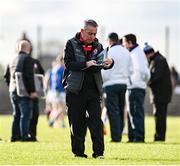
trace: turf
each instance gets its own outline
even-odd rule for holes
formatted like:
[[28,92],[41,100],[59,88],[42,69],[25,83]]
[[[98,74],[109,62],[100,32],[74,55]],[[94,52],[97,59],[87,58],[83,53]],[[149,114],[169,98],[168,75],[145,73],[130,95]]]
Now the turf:
[[[38,127],[38,138],[39,142],[31,143],[19,142],[13,143],[9,143],[10,134],[12,117],[10,116],[0,116],[0,137],[4,140],[0,144],[0,165],[64,165],[127,165],[166,165],[164,164],[180,165],[180,117],[168,117],[167,124],[167,139],[165,143],[159,142],[155,143],[153,142],[154,126],[154,121],[152,117],[146,117],[146,143],[138,143],[134,144],[130,143],[126,143],[127,139],[127,135],[123,135],[122,143],[110,143],[110,136],[109,131],[105,138],[105,159],[93,159],[91,156],[92,152],[91,143],[90,137],[88,132],[86,139],[86,153],[89,159],[75,158],[74,157],[71,152],[69,127],[63,128],[49,128],[46,120],[45,116],[40,116]],[[68,124],[66,121],[66,127]]]

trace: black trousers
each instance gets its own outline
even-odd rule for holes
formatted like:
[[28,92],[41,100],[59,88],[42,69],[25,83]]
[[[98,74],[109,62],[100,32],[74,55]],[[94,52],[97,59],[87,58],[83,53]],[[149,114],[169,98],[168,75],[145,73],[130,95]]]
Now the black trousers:
[[86,90],[82,91],[77,95],[73,93],[69,92],[67,93],[66,97],[66,101],[68,108],[68,115],[69,123],[71,131],[71,140],[72,152],[77,155],[84,154],[85,150],[85,139],[87,128],[88,127],[90,131],[94,154],[99,155],[103,155],[104,151],[104,143],[103,128],[103,124],[101,118],[101,117],[100,96],[96,90]]
[[155,131],[154,140],[157,141],[165,141],[166,130],[166,126],[167,112],[167,108],[168,104],[156,103],[154,104],[153,105],[154,112],[155,122]]
[[33,108],[32,117],[30,121],[30,124],[29,129],[31,137],[36,138],[37,132],[37,128],[39,113],[39,101],[36,97],[34,100],[33,98]]

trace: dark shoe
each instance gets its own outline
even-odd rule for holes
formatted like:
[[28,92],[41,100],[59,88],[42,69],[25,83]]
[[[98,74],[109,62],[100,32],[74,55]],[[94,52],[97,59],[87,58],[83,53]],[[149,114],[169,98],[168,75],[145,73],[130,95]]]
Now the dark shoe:
[[37,137],[36,139],[36,135],[31,133],[31,134],[28,135],[28,139],[29,137],[31,141],[34,142],[38,142]]
[[129,140],[125,143],[133,143],[133,140]]
[[166,140],[162,138],[155,138],[154,141],[160,141],[164,142]]
[[49,120],[48,125],[49,123],[49,127],[53,127],[53,126],[55,122],[54,120]]
[[154,141],[165,141],[165,136],[159,134],[155,134],[154,137]]
[[23,142],[34,142],[38,140],[35,138],[29,137],[25,137],[27,138],[23,138],[22,141]]
[[119,140],[112,140],[109,142],[115,143],[122,142]]
[[85,154],[75,154],[75,157],[87,158],[88,156]]
[[22,140],[19,138],[11,138],[9,142],[17,142]]
[[144,140],[140,139],[134,139],[133,142],[136,143],[144,143]]
[[100,159],[104,159],[104,155],[98,155],[93,153],[92,156],[93,158]]
[[32,142],[38,142],[37,138],[36,137],[32,137],[30,138]]

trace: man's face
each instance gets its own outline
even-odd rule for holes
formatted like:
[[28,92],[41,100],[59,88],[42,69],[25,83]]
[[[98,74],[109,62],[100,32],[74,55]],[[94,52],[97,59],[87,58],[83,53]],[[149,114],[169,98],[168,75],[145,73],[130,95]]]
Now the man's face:
[[122,40],[122,45],[126,48],[128,49],[133,47],[132,42],[129,41],[128,42],[124,36]]
[[146,56],[148,60],[149,62],[151,58],[151,57],[155,55],[154,54],[153,52],[146,54]]
[[109,39],[107,39],[108,46],[112,46],[113,42]]
[[82,29],[82,33],[85,45],[86,44],[90,44],[95,40],[97,31],[97,27],[89,26],[85,29]]

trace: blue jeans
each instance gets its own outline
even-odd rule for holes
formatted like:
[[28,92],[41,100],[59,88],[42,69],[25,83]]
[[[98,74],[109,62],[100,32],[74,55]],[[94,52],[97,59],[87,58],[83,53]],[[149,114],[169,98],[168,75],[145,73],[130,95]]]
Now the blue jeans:
[[129,90],[129,109],[130,109],[128,113],[128,135],[129,141],[135,141],[133,140],[140,141],[144,141],[145,133],[144,116],[144,106],[145,90],[143,89],[138,88],[134,88],[134,89]]
[[10,98],[13,110],[13,116],[11,136],[11,140],[19,140],[21,139],[20,124],[20,115],[21,115],[19,107],[19,98],[15,92],[11,93],[10,94]]
[[28,97],[21,97],[17,96],[16,92],[14,92],[10,94],[11,101],[13,108],[13,117],[12,130],[12,135],[11,139],[24,139],[28,138],[29,130],[30,118],[31,120],[32,114],[32,110],[33,106],[32,103],[32,99]]
[[114,85],[105,87],[105,91],[107,95],[107,97],[105,101],[106,103],[107,111],[109,119],[110,125],[111,137],[112,141],[117,141],[115,142],[121,141],[122,133],[124,126],[124,109],[125,101],[126,85],[124,84],[118,84]]

